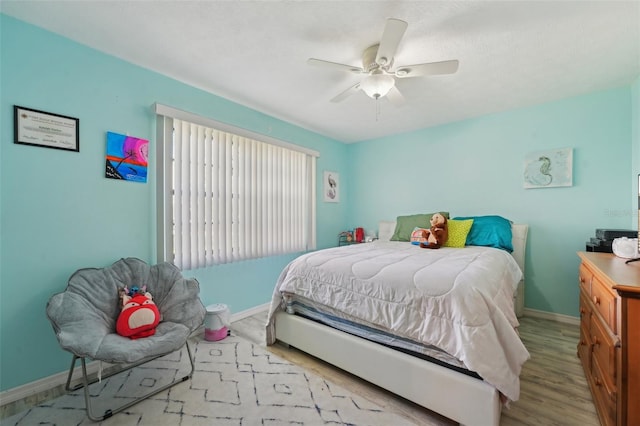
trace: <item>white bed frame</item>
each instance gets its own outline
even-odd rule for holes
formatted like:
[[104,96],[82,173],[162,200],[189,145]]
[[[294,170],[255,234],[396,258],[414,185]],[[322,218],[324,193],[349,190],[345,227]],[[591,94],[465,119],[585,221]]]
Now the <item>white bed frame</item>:
[[[275,331],[277,340],[299,349],[426,408],[465,425],[479,424],[489,426],[499,426],[502,405],[498,391],[486,382],[373,342],[349,334],[304,318],[280,311],[275,314]],[[514,251],[513,256],[524,273],[524,257],[528,225],[512,225]],[[516,313],[524,295],[524,283],[522,280],[516,292]]]

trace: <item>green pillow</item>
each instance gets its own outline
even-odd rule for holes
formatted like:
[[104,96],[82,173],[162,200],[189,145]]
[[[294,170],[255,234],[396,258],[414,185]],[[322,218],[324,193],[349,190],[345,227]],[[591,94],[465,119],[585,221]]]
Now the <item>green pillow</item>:
[[[412,231],[417,227],[420,228],[431,228],[430,220],[434,213],[430,213],[428,214],[418,214],[406,216],[398,216],[396,220],[396,227],[393,236],[391,237],[391,241],[404,241],[409,242]],[[439,212],[448,219],[449,217],[449,212]]]
[[473,219],[463,220],[452,220],[447,221],[448,234],[448,238],[444,245],[446,247],[450,247],[461,248],[465,247],[466,243],[467,236],[469,233],[473,224]]

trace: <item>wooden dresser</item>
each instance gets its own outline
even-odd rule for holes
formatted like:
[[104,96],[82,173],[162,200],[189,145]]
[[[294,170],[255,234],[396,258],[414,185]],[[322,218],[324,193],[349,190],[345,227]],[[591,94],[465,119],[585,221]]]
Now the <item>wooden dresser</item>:
[[589,252],[578,252],[582,261],[579,270],[581,333],[577,351],[586,375],[601,424],[623,426],[640,425],[640,261],[626,264],[625,260],[609,253]]

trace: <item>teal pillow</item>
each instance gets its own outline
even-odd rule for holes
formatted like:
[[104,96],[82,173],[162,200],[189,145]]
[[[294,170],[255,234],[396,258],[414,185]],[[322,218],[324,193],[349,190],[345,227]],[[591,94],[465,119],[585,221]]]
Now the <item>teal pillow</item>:
[[[410,240],[411,234],[416,227],[421,228],[431,228],[430,220],[434,213],[427,214],[419,214],[404,216],[398,216],[396,220],[396,227],[393,236],[391,237],[391,241],[404,241],[409,242]],[[448,219],[449,217],[449,212],[439,212]]]
[[474,222],[474,219],[462,220],[457,220],[453,219],[447,221],[448,238],[444,245],[445,247],[464,248],[467,241],[467,237],[471,229]]
[[473,224],[467,238],[466,245],[483,246],[493,247],[505,250],[509,252],[513,252],[511,223],[508,219],[495,215],[490,215],[486,216],[456,217],[455,220],[473,219]]

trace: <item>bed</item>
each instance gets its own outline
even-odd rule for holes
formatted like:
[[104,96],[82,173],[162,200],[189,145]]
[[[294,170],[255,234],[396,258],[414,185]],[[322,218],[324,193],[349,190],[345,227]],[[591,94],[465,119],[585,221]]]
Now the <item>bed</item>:
[[503,404],[519,398],[519,373],[529,354],[518,336],[516,308],[522,305],[524,260],[527,226],[508,223],[512,253],[503,248],[465,245],[428,250],[404,241],[391,241],[391,229],[398,230],[397,222],[380,222],[378,241],[316,251],[300,256],[284,268],[275,287],[267,323],[267,345],[279,341],[297,348],[429,409],[463,424],[498,425]]

